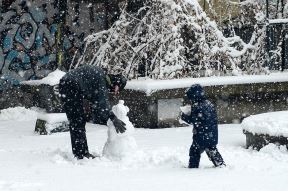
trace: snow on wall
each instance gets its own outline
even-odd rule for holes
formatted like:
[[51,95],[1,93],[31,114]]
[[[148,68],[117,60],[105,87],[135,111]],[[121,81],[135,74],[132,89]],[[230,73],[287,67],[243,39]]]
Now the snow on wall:
[[269,24],[275,24],[288,23],[288,19],[270,19],[269,22]]
[[40,80],[33,80],[25,81],[21,82],[21,84],[34,85],[39,85],[44,84],[52,86],[59,84],[60,80],[66,73],[60,70],[56,69],[56,70],[50,73],[49,73],[47,77],[43,78]]
[[[240,84],[257,83],[280,82],[288,82],[288,72],[278,72],[276,73],[272,73],[269,75],[251,75],[229,76],[217,76],[197,78],[188,78],[168,80],[157,80],[146,78],[141,78],[133,80],[129,80],[126,85],[125,89],[135,90],[144,92],[148,95],[158,90],[172,89],[181,88],[187,88],[196,83],[201,84],[202,86],[225,85]],[[65,75],[65,72],[61,71],[57,69],[53,72],[52,72],[46,77],[40,80],[27,81],[23,81],[22,84],[33,85],[38,85],[45,84],[53,86],[59,84],[60,79]]]
[[231,76],[218,76],[198,78],[188,78],[168,80],[162,80],[144,79],[134,80],[128,81],[127,85],[126,85],[125,89],[131,89],[140,91],[144,92],[148,95],[158,90],[172,89],[179,88],[187,88],[194,84],[201,84],[202,86],[225,85],[240,84],[257,83],[280,82],[288,82],[288,73],[284,72],[285,73],[272,73],[269,75],[253,75]]

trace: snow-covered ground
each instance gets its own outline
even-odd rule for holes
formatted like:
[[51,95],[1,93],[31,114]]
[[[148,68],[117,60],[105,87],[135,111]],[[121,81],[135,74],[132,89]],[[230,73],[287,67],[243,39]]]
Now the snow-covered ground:
[[[192,139],[191,127],[187,127],[164,129],[136,129],[134,135],[139,151],[129,158],[124,158],[120,161],[112,161],[103,157],[87,160],[78,161],[73,159],[71,152],[70,140],[68,132],[42,136],[33,133],[36,117],[35,112],[19,108],[15,108],[7,112],[0,114],[0,191],[74,191],[78,190],[93,191],[158,191],[162,190],[169,191],[187,191],[191,190],[200,191],[279,191],[287,190],[288,166],[288,150],[284,147],[279,148],[274,145],[268,145],[258,152],[250,149],[245,149],[245,137],[239,124],[219,125],[219,143],[218,147],[228,167],[216,169],[203,153],[199,169],[187,169],[188,152]],[[91,124],[87,124],[87,130],[88,142],[90,151],[95,154],[100,154],[107,139],[107,127]]]

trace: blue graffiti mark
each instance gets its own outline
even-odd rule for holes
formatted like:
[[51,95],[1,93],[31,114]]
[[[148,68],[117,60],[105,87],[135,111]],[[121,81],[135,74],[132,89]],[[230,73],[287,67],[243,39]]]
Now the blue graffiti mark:
[[4,48],[6,48],[6,52],[5,50],[6,53],[10,46],[11,48],[13,44],[13,42],[12,40],[14,39],[7,37],[9,36],[6,36],[3,43]]
[[1,13],[0,17],[1,15],[0,19],[1,17],[0,22],[2,19],[2,22],[0,24],[0,33],[4,31],[5,30],[11,28],[9,29],[13,28],[13,24],[10,24],[11,21],[10,20],[14,17],[15,17],[17,13],[14,11],[9,11],[4,14]]
[[50,27],[50,31],[47,26],[48,25],[40,24],[38,29],[37,36],[35,41],[36,47],[36,49],[43,47],[44,37],[45,39],[49,45],[49,47],[52,47],[55,43],[55,37],[57,30],[57,24],[52,24]]
[[3,50],[0,46],[0,71],[2,74],[1,70],[2,72],[2,68],[4,65],[5,60]]
[[26,70],[31,69],[30,60],[30,58],[25,52],[21,51],[19,52],[15,50],[11,50],[6,57],[5,64],[6,65],[3,67],[8,67],[8,69],[16,72],[19,72],[20,69],[22,69]]
[[14,37],[18,29],[19,25],[17,24],[16,26],[16,24],[12,26],[15,28],[13,28],[7,32],[7,34],[5,38],[4,37],[3,49],[5,53],[12,49],[13,47]]
[[19,25],[15,39],[17,43],[18,42],[21,43],[26,49],[30,49],[32,46],[35,40],[36,32],[38,27],[37,26],[37,25],[30,14],[28,13],[24,13],[20,18],[19,22],[18,20]]
[[0,64],[2,64],[1,69],[2,73],[1,80],[12,85],[19,85],[19,83],[23,78],[28,79],[35,74],[32,73],[34,73],[31,67],[30,60],[29,56],[24,52],[22,51],[11,50],[7,55],[5,60],[0,60],[0,61],[4,61]]
[[37,23],[40,23],[44,21],[47,16],[46,12],[44,11],[42,7],[41,8],[39,7],[35,7],[33,6],[32,8],[31,6],[29,11]]

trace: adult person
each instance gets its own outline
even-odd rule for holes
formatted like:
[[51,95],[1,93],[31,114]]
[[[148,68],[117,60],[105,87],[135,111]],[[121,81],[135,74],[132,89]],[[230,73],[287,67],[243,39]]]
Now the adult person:
[[190,148],[189,157],[190,155],[189,164],[188,168],[198,168],[200,160],[201,154],[205,151],[209,158],[211,160],[215,167],[225,166],[223,159],[216,147],[218,143],[218,124],[217,113],[213,104],[206,98],[204,90],[202,86],[197,84],[191,86],[186,93],[188,98],[191,103],[191,114],[187,114],[181,113],[181,119],[187,123],[193,125],[193,142]]
[[98,110],[97,116],[105,119],[106,120],[111,119],[116,129],[117,133],[122,133],[126,131],[125,123],[118,119],[114,114],[111,109],[108,97],[108,93],[112,92],[117,95],[126,85],[126,79],[121,75],[114,75],[106,74],[100,67],[88,65],[84,65],[68,72],[61,78],[59,85],[59,91],[60,95],[69,123],[70,136],[71,136],[72,151],[74,155],[77,159],[90,158],[94,158],[96,157],[89,153],[87,141],[86,136],[85,123],[86,125],[86,116],[83,107],[83,99],[85,99],[92,103],[92,106],[102,109]]

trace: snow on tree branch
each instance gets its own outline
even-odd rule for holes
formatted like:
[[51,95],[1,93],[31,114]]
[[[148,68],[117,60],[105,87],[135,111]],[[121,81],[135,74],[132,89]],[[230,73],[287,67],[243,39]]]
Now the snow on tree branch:
[[245,70],[245,68],[240,66],[241,61],[240,57],[244,55],[248,50],[254,48],[251,44],[246,44],[237,36],[225,38],[215,22],[210,20],[200,6],[197,0],[148,0],[142,8],[136,13],[129,13],[123,10],[119,20],[108,30],[99,32],[91,35],[86,38],[86,45],[84,53],[78,62],[78,65],[85,64],[97,65],[102,67],[113,73],[121,73],[125,75],[129,78],[147,77],[157,79],[163,79],[180,78],[203,75],[208,76],[213,75],[215,71],[219,71],[223,73],[236,74]]

